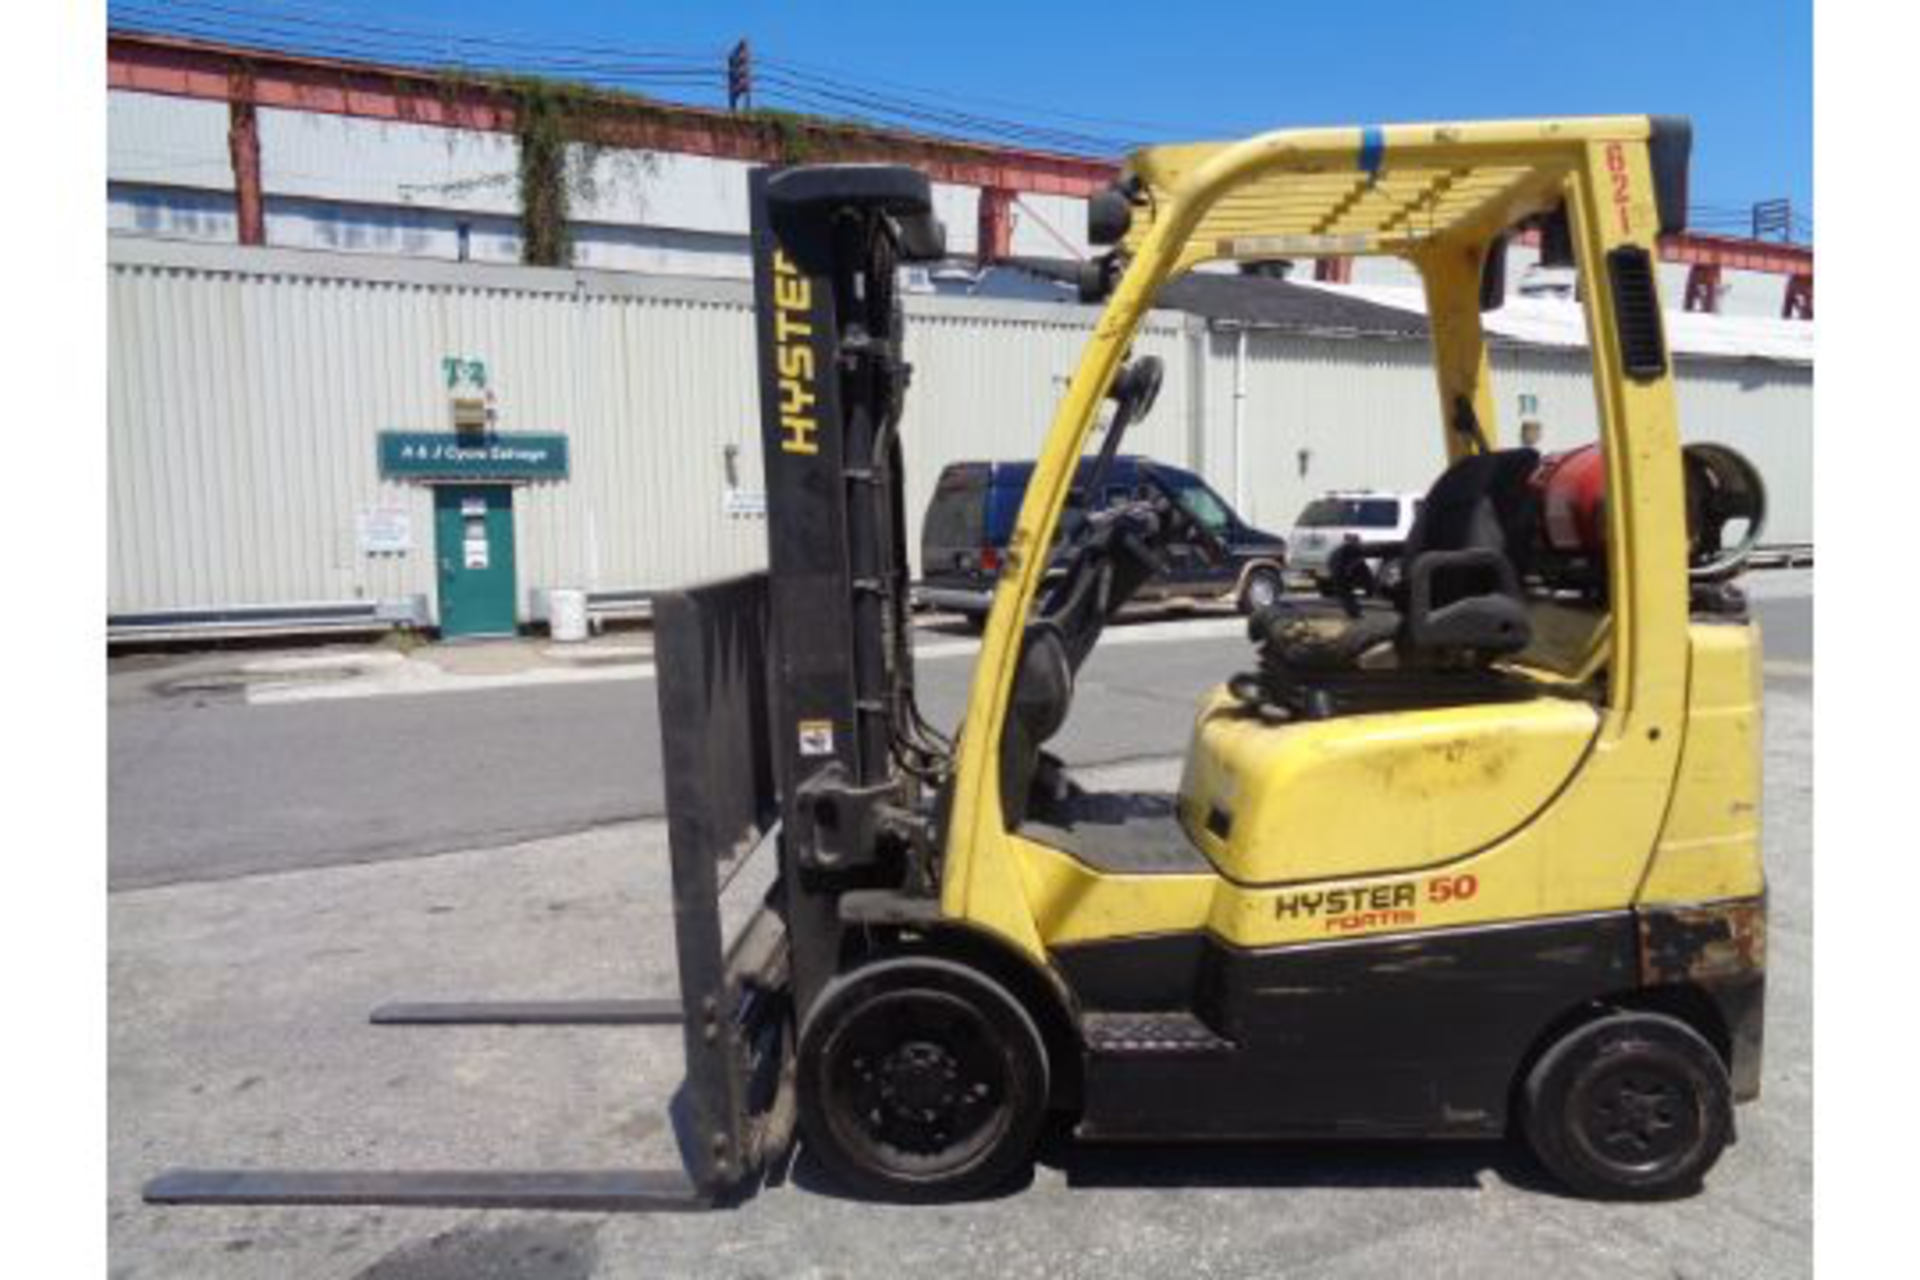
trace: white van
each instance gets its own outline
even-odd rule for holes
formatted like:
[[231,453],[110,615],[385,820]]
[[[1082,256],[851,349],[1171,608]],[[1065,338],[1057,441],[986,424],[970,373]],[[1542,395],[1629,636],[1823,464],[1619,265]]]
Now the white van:
[[1317,583],[1324,583],[1329,561],[1335,550],[1345,542],[1377,543],[1401,541],[1408,535],[1425,497],[1421,494],[1380,492],[1369,490],[1337,490],[1310,501],[1298,517],[1289,540],[1289,569],[1312,576]]

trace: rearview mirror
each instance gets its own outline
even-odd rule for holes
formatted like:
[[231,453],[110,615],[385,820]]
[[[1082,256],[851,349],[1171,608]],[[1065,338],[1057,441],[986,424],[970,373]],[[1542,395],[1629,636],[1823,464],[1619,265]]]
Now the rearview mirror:
[[1121,413],[1125,413],[1129,422],[1144,419],[1151,411],[1157,399],[1164,378],[1164,364],[1158,357],[1146,355],[1129,362],[1115,378],[1109,394],[1117,403],[1115,422],[1118,426]]
[[1147,355],[1127,363],[1115,377],[1108,394],[1117,403],[1099,454],[1086,485],[1087,493],[1094,494],[1102,492],[1114,458],[1129,425],[1149,413],[1157,399],[1164,376],[1164,364],[1158,357]]

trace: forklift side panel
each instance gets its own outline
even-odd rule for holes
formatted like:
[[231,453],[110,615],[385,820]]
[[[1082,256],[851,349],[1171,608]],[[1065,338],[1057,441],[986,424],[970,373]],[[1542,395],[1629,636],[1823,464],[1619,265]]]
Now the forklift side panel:
[[1765,886],[1761,845],[1762,709],[1760,641],[1757,624],[1713,622],[1690,626],[1691,665],[1686,733],[1673,798],[1651,866],[1638,894],[1639,903],[1694,903],[1759,895]]
[[1275,725],[1248,711],[1230,695],[1215,694],[1198,719],[1180,791],[1180,812],[1190,836],[1222,875],[1241,885],[1263,885],[1410,870],[1458,859],[1504,839],[1546,810],[1584,760],[1598,726],[1598,713],[1584,702],[1555,697]]
[[[1631,912],[1610,913],[1255,951],[1204,938],[1195,1011],[1233,1046],[1227,1052],[1093,1054],[1089,1061],[1084,1131],[1090,1135],[1183,1137],[1302,1136],[1492,1136],[1503,1132],[1515,1073],[1546,1029],[1579,1005],[1638,984],[1637,934]],[[1161,964],[1183,969],[1191,954],[1162,940],[1060,948],[1055,957],[1075,986],[1110,987],[1117,969]],[[1179,975],[1138,978],[1143,986],[1169,986]]]

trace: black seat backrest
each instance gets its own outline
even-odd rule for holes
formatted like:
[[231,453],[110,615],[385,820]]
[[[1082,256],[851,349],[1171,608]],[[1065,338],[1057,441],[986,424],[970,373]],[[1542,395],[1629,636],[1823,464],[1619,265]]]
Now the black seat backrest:
[[[1526,483],[1539,465],[1540,454],[1529,447],[1471,455],[1451,464],[1433,484],[1405,542],[1407,563],[1425,551],[1491,550],[1500,553],[1513,564],[1516,580],[1529,568],[1537,508]],[[1435,598],[1435,607],[1452,602],[1445,598]]]
[[1538,451],[1523,448],[1470,455],[1451,465],[1433,485],[1405,545],[1405,580],[1400,592],[1405,644],[1417,651],[1475,656],[1480,660],[1522,649],[1532,632],[1521,588],[1534,541],[1535,503],[1527,482],[1539,465]]

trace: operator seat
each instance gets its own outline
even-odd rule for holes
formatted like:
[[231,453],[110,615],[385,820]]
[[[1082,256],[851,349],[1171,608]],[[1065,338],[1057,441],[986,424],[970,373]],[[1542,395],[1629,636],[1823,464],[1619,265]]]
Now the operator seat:
[[[1519,651],[1531,641],[1531,626],[1522,589],[1537,531],[1538,502],[1527,482],[1540,463],[1537,450],[1518,448],[1469,455],[1450,465],[1430,488],[1421,511],[1403,544],[1341,547],[1332,566],[1335,580],[1350,579],[1363,556],[1397,556],[1404,572],[1391,593],[1391,608],[1364,609],[1347,593],[1345,617],[1330,618],[1324,609],[1285,599],[1254,615],[1249,632],[1261,650],[1261,671],[1233,678],[1229,688],[1243,702],[1309,718],[1393,706],[1436,705],[1506,695],[1515,683],[1488,669],[1493,659]],[[1391,642],[1397,661],[1389,667],[1365,666],[1363,658]]]

